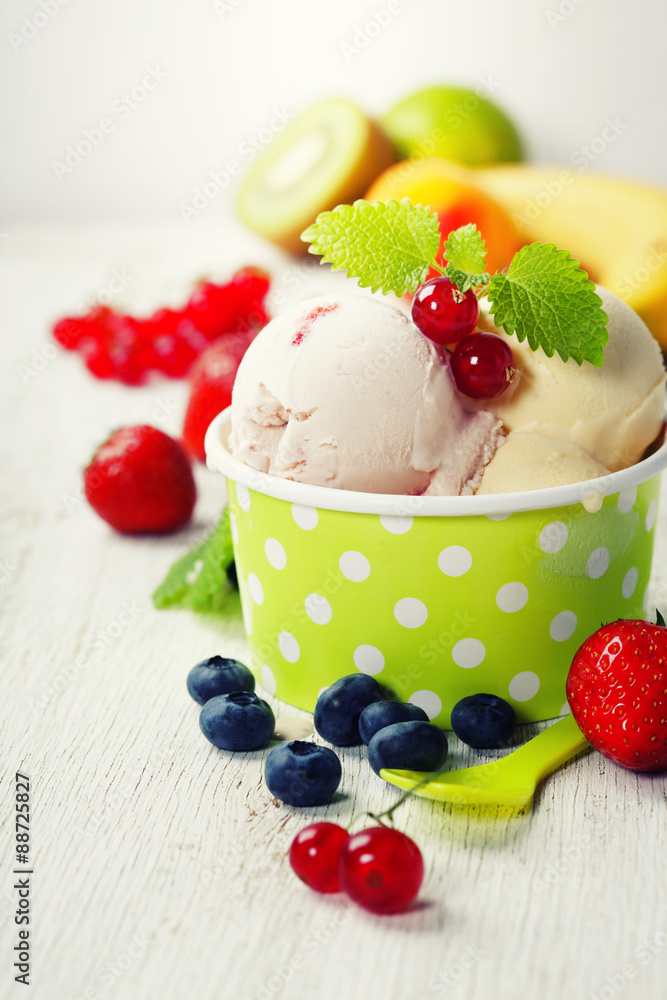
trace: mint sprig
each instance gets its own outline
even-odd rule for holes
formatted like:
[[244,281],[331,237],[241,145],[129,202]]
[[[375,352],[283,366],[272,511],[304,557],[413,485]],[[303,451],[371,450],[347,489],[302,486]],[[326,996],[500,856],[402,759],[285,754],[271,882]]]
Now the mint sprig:
[[445,244],[446,270],[436,263],[440,237],[437,215],[406,199],[370,203],[362,200],[322,213],[300,238],[310,243],[309,252],[319,255],[335,269],[344,269],[364,287],[401,296],[415,291],[426,279],[431,268],[448,277],[463,292],[472,287],[479,295],[486,289],[494,322],[520,341],[526,340],[533,351],[541,347],[549,358],[557,353],[563,361],[573,358],[580,366],[585,360],[599,368],[604,362],[604,347],[608,340],[607,319],[592,281],[567,250],[558,249],[554,244],[535,243],[520,249],[505,272],[489,276],[485,269],[486,248],[480,233],[472,223],[450,233]]
[[506,274],[498,273],[491,278],[487,291],[494,322],[508,333],[516,335],[519,341],[527,340],[531,350],[542,349],[549,358],[556,352],[564,362],[572,358],[580,365],[586,360],[598,368],[604,363],[604,347],[608,341],[607,316],[602,309],[602,301],[596,292],[594,284],[567,250],[559,249],[553,244],[536,243],[524,247],[515,254]]
[[238,608],[232,599],[236,591],[231,575],[234,562],[229,513],[226,508],[218,525],[206,539],[195,546],[172,566],[163,582],[153,593],[153,604],[157,609],[184,608],[201,612],[220,612]]
[[450,233],[444,245],[444,256],[448,263],[445,269],[445,274],[463,293],[470,288],[474,288],[488,284],[490,277],[489,273],[485,271],[487,250],[483,239],[475,224],[468,224]]
[[350,277],[357,278],[361,287],[369,287],[374,291],[393,291],[398,297],[413,291],[426,280],[430,266],[444,274],[443,270],[434,264],[440,241],[440,234],[437,215],[419,205],[413,205],[408,198],[372,203],[362,200],[319,214],[315,222],[301,235],[301,239],[311,244],[308,249],[309,253],[320,255],[323,263],[331,263],[334,270],[345,269]]

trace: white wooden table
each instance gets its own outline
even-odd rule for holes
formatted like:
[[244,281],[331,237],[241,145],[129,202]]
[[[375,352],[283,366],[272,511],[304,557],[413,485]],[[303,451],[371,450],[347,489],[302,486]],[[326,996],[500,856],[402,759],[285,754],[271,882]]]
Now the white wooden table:
[[[420,906],[401,917],[375,918],[339,897],[319,897],[297,881],[284,858],[290,839],[315,816],[346,822],[354,812],[390,805],[397,793],[372,774],[359,748],[344,752],[342,796],[326,809],[294,811],[274,803],[262,780],[262,754],[223,756],[207,744],[198,729],[198,710],[185,691],[188,667],[216,651],[245,658],[243,626],[202,620],[183,612],[154,612],[149,595],[169,566],[217,515],[223,502],[222,480],[199,468],[200,497],[193,528],[167,539],[135,540],[115,536],[80,500],[80,470],[112,427],[148,421],[177,434],[186,398],[183,384],[166,380],[135,390],[91,379],[77,358],[53,349],[48,323],[112,281],[128,283],[127,298],[158,301],[157,284],[178,300],[190,280],[211,269],[222,274],[245,262],[267,264],[280,278],[277,289],[288,299],[329,288],[336,276],[291,264],[231,226],[134,232],[7,232],[0,243],[2,286],[2,504],[0,561],[3,685],[1,738],[4,773],[0,996],[34,996],[42,1000],[181,1000],[298,1000],[538,997],[542,1000],[663,1000],[667,990],[666,796],[664,778],[632,775],[591,752],[546,781],[531,812],[465,809],[412,799],[397,815],[397,823],[421,844],[427,865]],[[13,982],[12,946],[16,943],[12,798],[16,768],[30,775],[33,795],[33,994]],[[655,567],[664,568],[667,504],[663,504]],[[452,763],[467,760],[455,740]]]

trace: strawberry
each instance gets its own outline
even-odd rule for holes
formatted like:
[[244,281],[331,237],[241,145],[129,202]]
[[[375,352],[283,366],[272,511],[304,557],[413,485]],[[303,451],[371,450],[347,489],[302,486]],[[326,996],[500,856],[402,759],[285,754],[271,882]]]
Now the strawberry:
[[172,531],[184,525],[191,517],[196,498],[196,489],[189,459],[178,442],[158,429],[144,425],[118,429],[98,450],[84,473],[85,494],[90,504],[99,516],[118,531],[125,533],[160,533]]
[[231,404],[232,389],[239,364],[254,335],[252,331],[247,333],[230,334],[220,338],[207,348],[198,360],[192,370],[190,396],[184,420],[183,441],[186,449],[201,461],[205,462],[204,440],[206,431],[213,418]]
[[573,716],[585,736],[598,751],[613,761],[631,770],[650,771],[667,768],[667,628],[640,620],[620,620],[603,626],[590,636],[576,653],[569,671],[566,686],[567,697]]

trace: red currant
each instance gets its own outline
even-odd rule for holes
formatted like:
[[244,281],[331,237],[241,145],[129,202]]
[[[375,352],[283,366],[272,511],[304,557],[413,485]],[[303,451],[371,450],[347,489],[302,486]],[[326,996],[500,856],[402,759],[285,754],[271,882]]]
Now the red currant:
[[113,378],[116,374],[114,365],[109,355],[107,347],[91,336],[83,338],[78,344],[77,348],[82,355],[87,368],[97,379],[106,379]]
[[121,342],[116,342],[109,348],[109,356],[113,369],[113,376],[126,385],[140,385],[145,381],[146,373],[146,368],[143,362],[141,350],[132,346],[126,346]]
[[151,370],[158,370],[171,377],[178,378],[188,374],[193,362],[215,341],[222,337],[228,342],[228,354],[239,360],[253,336],[269,319],[262,305],[269,287],[269,276],[259,268],[248,267],[239,270],[226,285],[203,280],[195,289],[187,305],[182,310],[160,309],[147,319],[139,319],[98,305],[81,317],[63,319],[54,325],[54,337],[64,348],[78,350],[90,371],[99,378],[115,378],[129,385],[142,384]]
[[196,357],[196,353],[194,349],[177,335],[163,334],[156,339],[153,346],[156,357],[156,366],[162,372],[170,377],[180,378],[186,375]]
[[462,394],[475,399],[490,399],[502,394],[516,378],[517,371],[513,366],[513,357],[511,349],[505,341],[496,335],[484,332],[477,332],[459,342],[450,357],[452,371],[457,387]]
[[374,913],[387,914],[403,911],[417,895],[422,882],[424,870],[422,855],[414,841],[394,828],[376,826],[355,834],[346,841],[340,852],[339,875],[342,888],[357,904]]
[[477,298],[471,288],[463,294],[447,277],[439,277],[425,283],[416,291],[412,305],[412,320],[424,335],[441,346],[459,341],[473,332],[479,316],[479,306]]
[[336,824],[328,822],[319,822],[307,826],[296,835],[290,847],[289,858],[291,866],[300,879],[316,891],[325,893],[342,891],[337,870],[342,846],[349,840],[349,834],[345,829]]

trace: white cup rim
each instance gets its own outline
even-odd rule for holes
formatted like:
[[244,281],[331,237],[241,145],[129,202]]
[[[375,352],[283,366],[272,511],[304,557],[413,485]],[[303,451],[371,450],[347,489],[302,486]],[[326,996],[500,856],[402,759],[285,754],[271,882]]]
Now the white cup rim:
[[573,484],[531,491],[485,495],[455,496],[410,496],[352,491],[312,485],[288,480],[255,470],[234,457],[224,444],[228,435],[231,406],[213,420],[206,433],[205,448],[208,467],[246,488],[274,498],[305,506],[341,511],[396,516],[460,516],[483,515],[501,520],[513,513],[582,504],[593,513],[600,507],[602,498],[635,489],[639,485],[652,479],[667,467],[667,440],[651,455],[629,468],[600,477]]

